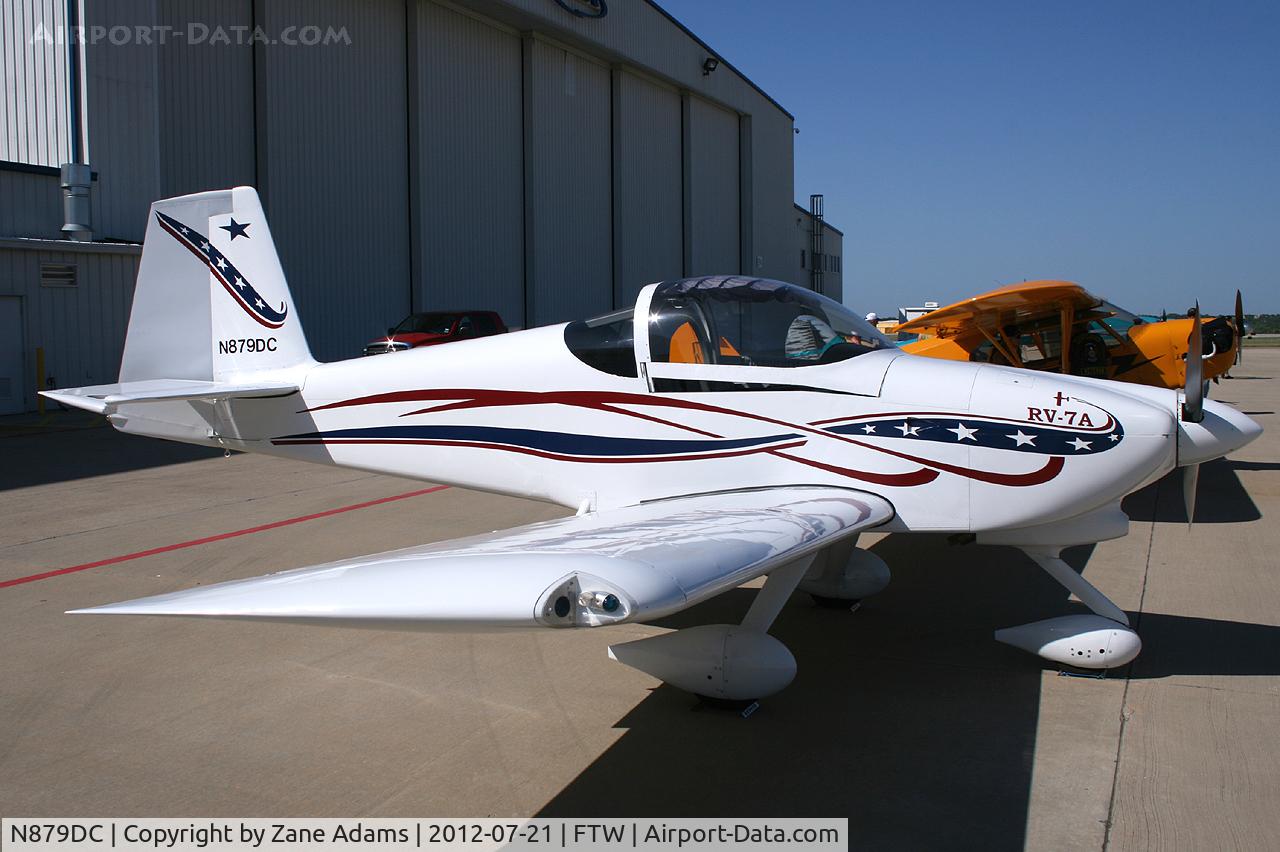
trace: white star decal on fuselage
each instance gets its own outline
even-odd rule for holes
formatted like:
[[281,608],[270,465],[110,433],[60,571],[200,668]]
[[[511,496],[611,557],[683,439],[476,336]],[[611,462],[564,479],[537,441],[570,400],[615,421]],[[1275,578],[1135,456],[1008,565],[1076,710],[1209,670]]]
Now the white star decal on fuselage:
[[976,441],[975,435],[978,429],[965,426],[959,422],[956,427],[947,430],[957,434],[957,441],[968,440]]
[[1005,436],[1016,441],[1015,446],[1029,445],[1035,447],[1034,442],[1035,436],[1024,434],[1020,428],[1016,434]]
[[1089,449],[1091,442],[1083,440],[1077,436],[1076,438],[1068,443],[1074,447],[1077,451]]
[[920,427],[912,427],[905,422],[895,427],[895,428],[901,431],[904,437],[914,435],[918,433]]
[[864,433],[868,434],[872,434],[876,432],[876,426],[869,424],[863,426]]

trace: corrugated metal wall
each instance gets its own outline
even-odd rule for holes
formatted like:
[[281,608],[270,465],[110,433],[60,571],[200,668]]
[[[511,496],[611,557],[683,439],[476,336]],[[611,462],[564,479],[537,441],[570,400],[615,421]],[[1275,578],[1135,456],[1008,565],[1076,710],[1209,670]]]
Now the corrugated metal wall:
[[259,51],[259,91],[265,98],[258,129],[261,151],[259,180],[284,268],[314,355],[324,361],[355,356],[366,341],[405,315],[410,307],[405,30],[405,4],[356,0],[275,0],[261,5],[259,22],[269,33],[300,25],[346,27],[351,43],[322,46],[276,46]]
[[[254,136],[254,46],[246,39],[232,38],[236,27],[251,28],[253,21],[253,0],[164,0],[157,8],[159,25],[194,34],[196,39],[174,40],[171,46],[157,52],[157,94],[161,120],[159,149],[161,178],[158,196],[166,197],[254,183],[256,179]],[[212,34],[220,29],[228,35],[228,42],[214,41]],[[208,28],[209,37],[201,40],[202,26]]]
[[[643,284],[682,273],[749,271],[794,280],[791,244],[792,119],[729,67],[703,76],[707,50],[646,0],[612,0],[605,20],[577,19],[549,0],[502,0],[459,6],[428,0],[116,0],[88,3],[86,25],[260,26],[270,39],[292,26],[345,28],[351,44],[316,46],[170,43],[166,48],[103,43],[89,48],[86,64],[89,160],[100,176],[92,195],[98,236],[141,239],[147,206],[156,197],[246,183],[259,185],[312,348],[322,360],[345,357],[412,308],[475,307],[497,309],[513,325],[547,324],[627,305]],[[0,177],[0,233],[53,237],[61,223],[55,177],[2,173]],[[18,12],[61,0],[11,0],[0,13],[10,30]],[[22,48],[5,43],[7,70]],[[6,91],[6,111],[19,102]]]
[[65,25],[66,0],[4,0],[0,5],[0,101],[5,127],[0,137],[0,160],[55,167],[70,160],[71,144],[68,99],[68,74],[67,47],[56,42]]
[[62,215],[60,182],[57,176],[0,170],[0,236],[17,236],[51,238],[61,238]]
[[[141,241],[149,205],[159,194],[160,161],[159,157],[160,115],[157,107],[156,78],[157,49],[133,40],[115,43],[106,37],[85,47],[86,82],[85,105],[89,142],[86,157],[100,178],[92,190],[101,197],[93,224],[96,237]],[[109,3],[85,3],[85,27],[130,27],[153,24],[157,18],[155,0],[115,0]]]
[[[607,16],[597,19],[576,17],[552,0],[503,0],[501,5],[513,7],[524,19],[521,25],[581,43],[585,49],[595,50],[595,44],[663,77],[707,102],[716,102],[739,114],[751,116],[751,159],[747,171],[751,178],[749,247],[754,274],[789,280],[796,269],[788,254],[790,213],[794,197],[792,158],[793,120],[784,110],[723,61],[716,72],[703,76],[702,63],[713,52],[690,36],[656,6],[646,0],[609,0]],[[739,268],[740,258],[731,268]]]
[[526,250],[530,259],[525,271],[533,324],[542,325],[605,312],[612,308],[611,152],[610,73],[607,67],[537,39],[526,41],[526,117],[529,149],[526,161]]
[[414,226],[419,243],[416,276],[415,309],[481,309],[498,311],[509,325],[525,325],[523,217],[522,84],[521,40],[518,35],[433,3],[421,1],[417,6],[417,136],[416,165],[418,192]]
[[678,91],[618,69],[615,73],[614,127],[615,187],[618,196],[614,199],[615,307],[633,303],[638,291],[647,283],[681,276],[683,260],[681,97]]
[[716,274],[739,271],[740,256],[739,185],[739,115],[692,96],[689,105],[690,175],[690,195],[691,275]]
[[[45,348],[46,374],[55,378],[59,388],[116,382],[139,260],[137,253],[116,254],[96,247],[89,251],[24,250],[0,247],[0,295],[21,296],[24,325],[24,349],[28,363],[26,387],[29,409],[35,409],[34,348]],[[43,262],[76,264],[79,284],[74,287],[41,287],[39,265]]]
[[807,278],[794,278],[791,273],[795,267],[789,251],[789,228],[794,208],[793,155],[793,121],[778,110],[764,110],[751,116],[751,146],[752,161],[747,170],[751,177],[753,222],[751,252],[754,262],[754,274],[786,280],[804,286],[808,285]]

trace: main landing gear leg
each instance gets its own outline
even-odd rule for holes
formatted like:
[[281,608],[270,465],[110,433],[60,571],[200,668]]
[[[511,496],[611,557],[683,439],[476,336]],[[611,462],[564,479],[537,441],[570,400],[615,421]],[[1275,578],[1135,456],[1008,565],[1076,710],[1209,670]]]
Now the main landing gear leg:
[[1061,547],[1027,546],[1020,548],[1051,576],[1083,602],[1094,613],[1058,617],[995,631],[995,638],[999,641],[1036,654],[1047,660],[1079,668],[1094,669],[1108,669],[1126,664],[1136,657],[1141,649],[1141,639],[1129,626],[1128,615],[1060,558]]
[[870,551],[855,547],[859,536],[855,535],[827,548],[818,555],[799,587],[812,596],[818,607],[856,611],[862,599],[882,591],[890,581],[890,571],[884,561]]
[[612,659],[656,677],[678,688],[694,693],[707,704],[731,708],[748,717],[758,707],[758,699],[778,692],[791,682],[796,672],[795,658],[782,643],[766,633],[815,558],[811,555],[773,569],[740,625],[703,625],[609,647],[609,654]]

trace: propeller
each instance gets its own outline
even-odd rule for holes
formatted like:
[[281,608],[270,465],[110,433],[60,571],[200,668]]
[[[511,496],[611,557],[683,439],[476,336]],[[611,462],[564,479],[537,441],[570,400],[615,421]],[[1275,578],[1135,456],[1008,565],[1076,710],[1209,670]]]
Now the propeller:
[[1242,363],[1242,358],[1244,345],[1245,329],[1241,291],[1237,289],[1235,305],[1235,318],[1236,352],[1234,364],[1238,365]]
[[1200,320],[1197,301],[1196,314],[1193,318],[1192,329],[1188,339],[1187,355],[1185,361],[1185,378],[1184,401],[1182,409],[1182,419],[1187,422],[1200,423],[1203,419],[1203,400],[1204,396],[1202,324]]
[[[1203,350],[1202,329],[1197,300],[1195,314],[1188,342],[1185,376],[1184,401],[1182,408],[1182,421],[1196,423],[1202,422],[1204,417],[1203,402],[1204,398],[1203,361],[1201,354]],[[1185,466],[1183,477],[1183,499],[1189,526],[1193,523],[1199,470],[1199,464]]]
[[1200,464],[1195,464],[1184,467],[1183,480],[1183,497],[1188,526],[1190,527],[1194,520],[1198,479]]

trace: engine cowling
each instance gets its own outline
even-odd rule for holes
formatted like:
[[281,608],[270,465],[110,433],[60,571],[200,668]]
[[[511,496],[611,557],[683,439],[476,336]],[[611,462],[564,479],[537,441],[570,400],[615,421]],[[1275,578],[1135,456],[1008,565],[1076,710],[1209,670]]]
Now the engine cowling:
[[735,701],[757,699],[780,691],[793,681],[796,671],[796,663],[793,655],[781,642],[766,633],[733,625],[702,625],[609,647],[610,658],[660,679],[678,688],[704,696]]

